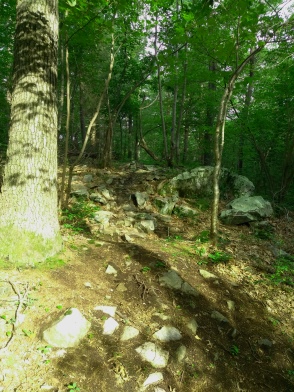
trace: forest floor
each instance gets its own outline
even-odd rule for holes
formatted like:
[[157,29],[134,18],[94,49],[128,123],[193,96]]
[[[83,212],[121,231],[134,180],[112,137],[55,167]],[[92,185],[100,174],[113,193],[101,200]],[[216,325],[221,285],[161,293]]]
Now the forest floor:
[[[159,225],[154,232],[137,238],[132,242],[123,241],[120,236],[98,234],[82,226],[78,232],[62,225],[64,249],[60,255],[35,268],[1,270],[1,281],[9,284],[16,297],[9,307],[18,319],[25,317],[19,326],[14,324],[2,294],[1,312],[0,391],[10,392],[59,391],[108,392],[116,391],[135,392],[139,391],[176,392],[206,391],[243,392],[294,391],[294,308],[293,285],[294,279],[293,262],[277,261],[271,251],[271,244],[294,255],[294,216],[290,214],[270,220],[274,232],[264,240],[262,233],[256,233],[248,226],[220,226],[220,247],[214,250],[206,239],[210,224],[210,207],[204,202],[199,204],[196,219],[172,216],[170,221]],[[68,308],[78,308],[91,323],[89,334],[76,347],[64,349],[53,348],[42,340],[42,331]],[[155,369],[147,362],[141,360],[135,349],[146,341],[154,341],[152,334],[164,325],[173,325],[183,332],[182,340],[162,344],[170,353],[168,365],[161,369]],[[159,285],[159,277],[171,268],[200,293],[196,298]],[[129,202],[130,194],[136,191],[144,191],[144,174],[119,168],[125,177],[123,193],[121,187],[117,203]],[[118,311],[115,317],[121,327],[111,336],[102,335],[105,314],[93,309],[99,305],[117,306]],[[136,338],[122,342],[120,338],[121,330],[126,323],[141,331]],[[141,387],[147,377],[154,372],[161,372],[164,380],[145,389]],[[229,320],[220,324],[211,317],[213,311],[218,311]],[[198,272],[201,268],[216,275],[218,279],[206,280]],[[176,351],[181,344],[187,348],[185,359],[177,359]],[[191,318],[197,322],[197,332],[193,333],[185,327]],[[118,272],[117,276],[107,275],[104,270],[111,264]],[[115,180],[108,188],[115,194],[118,190]],[[10,338],[8,346],[3,348]]]

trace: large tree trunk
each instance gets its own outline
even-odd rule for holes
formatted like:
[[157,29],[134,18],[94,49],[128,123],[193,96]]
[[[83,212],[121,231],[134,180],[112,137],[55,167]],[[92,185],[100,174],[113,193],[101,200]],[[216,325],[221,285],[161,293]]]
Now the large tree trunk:
[[58,29],[58,0],[18,0],[15,40],[13,79],[13,90],[11,108],[11,124],[9,134],[8,159],[4,171],[4,179],[0,201],[1,214],[0,219],[0,259],[18,263],[32,263],[43,260],[59,251],[62,245],[59,230],[57,202],[57,104],[56,91],[57,69]]

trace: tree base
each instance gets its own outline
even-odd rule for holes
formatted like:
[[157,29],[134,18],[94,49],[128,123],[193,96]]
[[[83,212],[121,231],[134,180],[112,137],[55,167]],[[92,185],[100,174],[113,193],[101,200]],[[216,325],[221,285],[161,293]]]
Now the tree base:
[[44,239],[42,236],[16,228],[12,226],[0,227],[0,267],[21,266],[33,267],[36,263],[40,263],[44,261],[49,257],[56,255],[62,248],[62,239],[60,234],[57,234],[54,239]]

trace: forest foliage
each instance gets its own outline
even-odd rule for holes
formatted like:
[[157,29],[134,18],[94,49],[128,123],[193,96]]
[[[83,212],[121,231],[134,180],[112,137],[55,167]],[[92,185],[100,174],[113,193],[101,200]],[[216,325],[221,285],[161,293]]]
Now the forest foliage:
[[[161,165],[193,167],[214,164],[215,134],[223,97],[232,77],[244,61],[248,61],[234,82],[225,115],[224,148],[222,155],[223,166],[248,177],[256,184],[258,192],[278,203],[294,204],[293,178],[294,174],[294,110],[293,19],[290,1],[228,0],[131,0],[60,0],[59,89],[59,158],[63,160],[67,128],[69,157],[77,157],[87,137],[84,155],[94,157],[97,166],[109,166],[115,160],[123,161],[156,162]],[[14,27],[16,1],[2,1],[0,7],[0,105],[0,148],[5,154],[8,138]],[[256,54],[247,59],[258,48]]]

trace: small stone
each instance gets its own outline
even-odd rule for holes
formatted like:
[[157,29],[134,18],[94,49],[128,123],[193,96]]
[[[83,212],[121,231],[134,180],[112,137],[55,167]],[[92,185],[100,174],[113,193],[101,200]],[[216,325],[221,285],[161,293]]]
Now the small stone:
[[[49,391],[54,389],[54,386],[49,385],[47,384],[43,384],[40,388],[41,390],[45,390]],[[1,387],[0,390],[1,392]]]
[[84,182],[88,183],[93,181],[93,176],[90,174],[88,174],[84,176],[83,179]]
[[111,315],[109,316],[114,317],[116,312],[117,307],[115,306],[105,306],[101,305],[103,306],[97,306],[93,309],[95,310],[99,310],[106,314]]
[[143,387],[146,388],[151,385],[154,384],[158,383],[162,381],[163,381],[163,376],[161,372],[158,372],[150,374],[143,384]]
[[86,288],[92,288],[92,284],[89,282],[85,282],[84,285]]
[[200,268],[199,272],[202,277],[206,279],[218,279],[218,277],[217,276],[213,274],[208,271],[201,269]]
[[211,314],[211,318],[215,319],[220,322],[229,323],[229,320],[219,312],[217,311],[213,311]]
[[177,328],[169,326],[165,326],[163,327],[155,333],[154,332],[153,337],[161,341],[166,342],[170,341],[179,340],[183,337],[182,336],[180,332]]
[[199,296],[199,292],[190,285],[189,283],[185,282],[184,282],[181,287],[181,291],[185,293],[186,294],[193,295],[191,296],[197,297]]
[[198,327],[198,325],[195,319],[191,319],[187,324],[187,328],[191,330],[193,334],[196,334]]
[[108,265],[106,270],[105,273],[108,274],[113,275],[117,275],[117,270],[113,267],[110,265]]
[[119,326],[118,322],[114,319],[111,317],[105,321],[103,328],[103,334],[106,335],[112,335]]
[[116,291],[123,292],[129,291],[128,290],[124,283],[119,283],[116,288]]
[[105,189],[100,189],[100,191],[103,197],[108,200],[113,200],[113,199],[109,191],[110,190],[103,188]]
[[265,348],[271,348],[273,346],[273,342],[269,341],[271,340],[265,339],[260,339],[258,342],[259,346]]
[[81,184],[72,184],[71,196],[72,195],[79,197],[88,197],[89,195],[88,188]]
[[154,220],[143,220],[135,224],[135,228],[136,227],[143,230],[144,232],[149,233],[153,232],[155,229],[155,227]]
[[123,341],[129,340],[134,338],[135,337],[139,334],[139,330],[131,326],[125,326],[122,334],[120,340]]
[[231,311],[234,311],[235,309],[235,302],[231,300],[227,300],[228,309]]
[[122,238],[123,240],[129,243],[135,242],[134,241],[129,235],[125,234],[122,236]]
[[107,203],[106,199],[103,197],[98,193],[95,192],[91,194],[89,198],[91,199],[89,200],[93,200],[91,201],[97,202],[103,205],[106,205]]
[[168,362],[169,356],[169,352],[165,350],[151,342],[146,342],[135,350],[142,358],[143,359],[150,363],[154,368],[162,368],[166,367]]
[[159,281],[161,285],[162,285],[176,289],[180,289],[182,285],[183,281],[179,275],[174,271],[173,270],[169,270],[169,271],[159,278]]
[[180,346],[179,347],[176,352],[176,358],[178,362],[182,362],[185,358],[187,350],[186,346],[182,345]]

